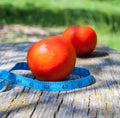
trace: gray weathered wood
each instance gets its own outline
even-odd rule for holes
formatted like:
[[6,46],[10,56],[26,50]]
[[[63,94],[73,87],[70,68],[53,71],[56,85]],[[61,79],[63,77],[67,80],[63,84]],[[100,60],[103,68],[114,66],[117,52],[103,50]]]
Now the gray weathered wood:
[[[9,84],[6,91],[0,93],[0,118],[120,118],[120,52],[118,52],[107,47],[102,45],[98,45],[96,49],[93,54],[92,53],[89,57],[83,58],[77,58],[76,65],[79,66],[83,66],[88,68],[91,69],[93,77],[96,79],[96,83],[90,86],[89,86],[82,88],[69,91],[59,92],[52,92],[44,91],[44,92],[17,85],[11,84]],[[3,69],[7,70],[11,68],[15,63],[23,61],[26,61],[26,55],[28,48],[31,44],[32,43],[26,43],[6,44],[0,43],[0,69]],[[17,71],[17,73],[28,76],[33,77],[33,76],[30,72],[26,71]]]

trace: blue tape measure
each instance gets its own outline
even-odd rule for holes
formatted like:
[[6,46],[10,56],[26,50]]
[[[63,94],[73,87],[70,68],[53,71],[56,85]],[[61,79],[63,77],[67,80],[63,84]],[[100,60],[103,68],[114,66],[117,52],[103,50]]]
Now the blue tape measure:
[[74,69],[71,74],[73,75],[77,75],[82,76],[76,79],[68,80],[53,82],[48,82],[44,81],[34,80],[31,78],[26,77],[16,74],[15,74],[10,71],[17,70],[30,70],[26,62],[21,62],[19,63],[18,63],[12,68],[8,71],[2,70],[0,70],[0,90],[2,90],[3,89],[5,85],[5,81],[7,81],[17,84],[31,88],[33,88],[39,90],[56,91],[63,91],[72,90],[72,89],[84,87],[90,85],[94,83],[94,79],[92,77],[90,70],[86,68],[76,67],[74,67]]

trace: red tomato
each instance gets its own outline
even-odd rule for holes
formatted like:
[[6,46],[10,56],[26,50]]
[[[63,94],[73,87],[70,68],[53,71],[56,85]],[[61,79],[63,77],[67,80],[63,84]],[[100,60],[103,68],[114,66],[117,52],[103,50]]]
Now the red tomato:
[[57,81],[62,80],[67,76],[70,74],[73,69],[75,65],[76,58],[76,54],[74,49],[72,45],[67,43],[62,40],[60,36],[53,36],[55,37],[50,37],[43,40],[41,40],[31,46],[28,51],[27,58],[28,65],[33,74],[37,77],[37,79],[45,81]]
[[68,27],[64,32],[63,35],[63,40],[64,40],[71,43],[74,47],[76,51],[77,56],[85,56],[90,54],[91,53],[92,53],[96,46],[97,42],[97,37],[96,33],[91,27],[87,26],[72,26]]

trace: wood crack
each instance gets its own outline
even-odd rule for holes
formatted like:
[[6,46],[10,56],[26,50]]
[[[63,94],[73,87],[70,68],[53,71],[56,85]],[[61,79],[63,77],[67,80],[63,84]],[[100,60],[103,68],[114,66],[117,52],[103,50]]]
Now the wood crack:
[[91,96],[89,94],[89,98],[88,105],[87,116],[89,116],[90,112],[90,105],[91,99],[90,98]]
[[5,117],[7,118],[10,114],[12,110],[11,109],[11,104],[16,100],[17,96],[17,94],[14,99],[13,99],[8,107],[8,109],[9,109],[7,114],[5,114],[6,116]]
[[59,91],[56,99],[57,101],[60,95],[60,91]]
[[[9,116],[12,111],[12,105],[17,98],[19,93],[15,95],[17,96],[14,97],[14,100],[13,98],[8,107],[8,113],[6,114],[5,115],[6,118]],[[24,87],[21,93],[25,90],[25,87]]]
[[98,110],[97,110],[94,118],[97,118],[98,114]]
[[39,103],[39,101],[43,93],[42,91],[38,99],[32,112],[30,116],[30,118],[32,118],[33,115]]
[[63,103],[63,97],[59,104],[55,113],[54,114],[53,118],[56,118],[56,116],[58,113]]

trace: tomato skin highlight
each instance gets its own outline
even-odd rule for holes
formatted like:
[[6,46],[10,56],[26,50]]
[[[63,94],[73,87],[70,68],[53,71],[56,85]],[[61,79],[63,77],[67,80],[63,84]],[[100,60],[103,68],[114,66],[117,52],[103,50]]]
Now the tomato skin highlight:
[[28,65],[33,74],[37,77],[37,79],[44,81],[57,81],[62,80],[70,74],[73,69],[75,65],[76,59],[76,54],[74,49],[72,45],[63,41],[60,36],[52,36],[54,37],[49,37],[39,41],[34,44],[30,47],[28,51],[27,58]]
[[73,46],[75,49],[77,56],[86,56],[92,53],[95,48],[97,44],[97,37],[96,33],[91,27],[87,26],[71,26],[67,28],[63,33],[63,40],[67,41],[65,42],[70,42]]

